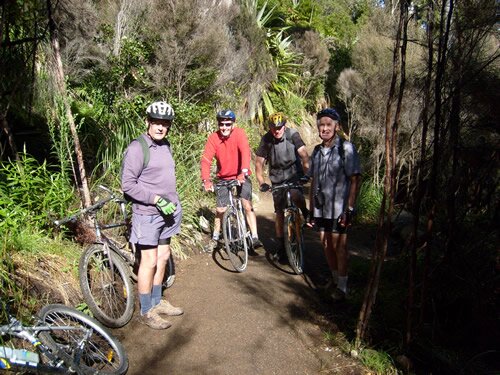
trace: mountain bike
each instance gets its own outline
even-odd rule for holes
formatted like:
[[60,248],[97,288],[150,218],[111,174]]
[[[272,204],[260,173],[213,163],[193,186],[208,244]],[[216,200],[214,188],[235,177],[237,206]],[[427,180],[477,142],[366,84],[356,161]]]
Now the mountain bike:
[[245,213],[242,204],[241,199],[238,194],[237,189],[240,184],[238,180],[222,180],[217,182],[214,186],[216,190],[223,189],[228,189],[229,193],[229,202],[222,218],[222,227],[225,249],[231,263],[237,272],[242,272],[246,270],[248,262],[248,253],[252,246],[252,240],[250,231],[247,228]]
[[[73,308],[58,304],[51,304],[43,307],[35,317],[35,322],[31,325],[25,325],[8,312],[7,316],[8,322],[4,325],[0,325],[0,369],[4,369],[24,373],[48,373],[105,374],[124,374],[128,367],[128,359],[122,344],[94,319]],[[28,346],[30,350],[24,349]]]
[[[135,245],[128,242],[130,226],[130,222],[127,212],[126,201],[107,187],[100,184],[99,188],[106,192],[108,196],[100,200],[93,205],[83,209],[71,216],[54,222],[58,226],[71,222],[75,222],[81,215],[88,215],[92,220],[94,225],[93,229],[96,237],[95,243],[87,247],[81,255],[79,263],[79,281],[83,296],[90,310],[98,320],[107,326],[114,328],[121,327],[128,323],[133,315],[135,303],[135,294],[133,288],[132,280],[137,280],[134,272],[138,267],[140,252],[136,252]],[[101,224],[96,215],[110,202],[117,204],[120,210],[121,220],[115,223]],[[164,288],[168,288],[175,282],[175,267],[172,255],[167,263],[163,285]],[[121,236],[127,241],[123,243],[103,232],[115,228],[121,228]]]
[[286,200],[286,206],[284,210],[284,241],[286,253],[291,267],[296,274],[299,275],[303,273],[303,220],[300,211],[291,198],[290,189],[302,189],[302,185],[295,183],[282,183],[271,187],[271,192],[285,192]]

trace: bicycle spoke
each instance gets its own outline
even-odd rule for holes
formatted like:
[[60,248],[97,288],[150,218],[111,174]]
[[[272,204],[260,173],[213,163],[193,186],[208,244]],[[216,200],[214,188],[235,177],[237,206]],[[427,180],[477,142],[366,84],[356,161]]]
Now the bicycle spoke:
[[285,246],[290,265],[296,274],[303,274],[302,264],[303,266],[303,257],[302,230],[301,225],[300,218],[296,212],[289,212],[286,217]]
[[115,367],[114,349],[108,344],[106,340],[90,327],[82,327],[82,322],[75,319],[67,314],[57,312],[53,312],[45,317],[45,322],[53,326],[61,326],[75,328],[71,330],[57,330],[51,331],[51,337],[59,347],[72,358],[80,363],[97,370],[104,370]]
[[236,271],[242,272],[246,269],[248,258],[247,242],[246,244],[244,229],[240,220],[243,218],[238,218],[237,214],[233,209],[225,213],[223,220],[223,232],[226,249],[229,259]]

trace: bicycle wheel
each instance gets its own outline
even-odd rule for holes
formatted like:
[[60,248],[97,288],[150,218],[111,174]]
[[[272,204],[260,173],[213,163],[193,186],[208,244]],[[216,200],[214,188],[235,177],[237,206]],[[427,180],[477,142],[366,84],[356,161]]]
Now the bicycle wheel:
[[132,317],[134,310],[135,296],[131,279],[128,271],[128,267],[120,257],[114,251],[106,251],[103,244],[94,244],[86,249],[80,258],[79,267],[79,280],[83,296],[95,318],[107,326],[115,328],[120,327],[129,322]]
[[285,221],[284,240],[286,253],[291,267],[295,273],[299,275],[303,273],[303,250],[302,227],[300,217],[298,213],[293,211],[288,211],[285,217]]
[[175,263],[172,254],[171,254],[167,262],[163,283],[163,287],[166,288],[170,288],[173,284],[175,281],[175,276],[176,278],[175,271]]
[[[128,359],[124,349],[120,342],[115,338],[100,324],[94,319],[73,308],[58,304],[51,304],[42,308],[39,313],[39,319],[53,329],[40,332],[39,338],[54,354],[58,356],[74,371],[78,373],[89,374],[124,374],[128,367]],[[55,329],[57,327],[67,327],[67,329]]]
[[226,210],[223,216],[223,235],[226,251],[231,262],[236,271],[241,272],[246,270],[248,259],[248,250],[247,243],[245,239],[245,232],[243,222],[244,218],[242,214],[231,207]]
[[[175,281],[175,264],[172,253],[167,262],[164,276],[162,284],[163,288],[170,288]],[[131,272],[132,278],[135,281],[137,281],[137,277],[136,273],[138,272],[138,268],[140,263],[140,252],[138,252],[136,264],[134,266],[129,268]]]

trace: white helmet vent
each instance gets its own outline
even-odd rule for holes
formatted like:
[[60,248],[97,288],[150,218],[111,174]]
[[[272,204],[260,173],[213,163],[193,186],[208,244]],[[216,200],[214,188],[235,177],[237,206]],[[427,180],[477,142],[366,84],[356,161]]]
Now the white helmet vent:
[[173,119],[175,115],[174,111],[170,104],[167,103],[163,101],[158,101],[160,102],[155,102],[148,106],[146,112],[148,116],[148,117],[156,119],[173,120]]

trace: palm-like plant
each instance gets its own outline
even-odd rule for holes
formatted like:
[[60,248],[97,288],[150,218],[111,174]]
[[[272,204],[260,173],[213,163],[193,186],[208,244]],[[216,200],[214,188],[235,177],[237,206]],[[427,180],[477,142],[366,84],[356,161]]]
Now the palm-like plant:
[[263,107],[257,108],[258,117],[262,120],[264,112],[270,113],[274,112],[276,106],[286,102],[289,97],[299,98],[293,89],[293,84],[299,77],[298,73],[300,66],[298,62],[300,55],[291,49],[292,41],[291,36],[285,34],[289,27],[272,27],[271,25],[277,22],[283,24],[275,12],[276,6],[269,9],[266,1],[259,9],[257,1],[253,0],[248,0],[246,5],[255,15],[255,19],[258,26],[266,30],[266,46],[270,54],[276,72],[275,79],[270,82],[263,89],[261,93]]

